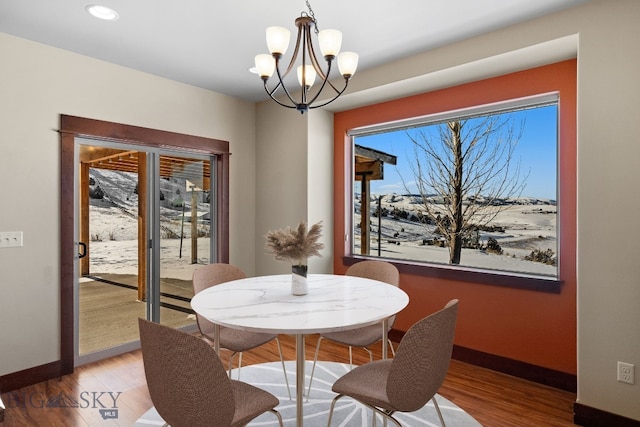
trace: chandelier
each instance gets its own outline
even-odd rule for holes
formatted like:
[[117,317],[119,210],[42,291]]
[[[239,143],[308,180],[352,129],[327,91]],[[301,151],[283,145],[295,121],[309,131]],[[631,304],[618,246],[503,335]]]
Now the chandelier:
[[[266,93],[277,103],[284,107],[297,109],[302,114],[309,109],[322,107],[334,101],[346,90],[350,79],[355,73],[358,62],[358,54],[351,52],[340,52],[342,40],[342,33],[334,29],[327,29],[319,31],[316,19],[308,0],[306,2],[309,14],[302,12],[301,16],[295,20],[295,24],[298,30],[296,43],[293,55],[286,70],[282,72],[280,62],[289,45],[290,31],[282,27],[270,27],[266,29],[266,36],[267,44],[270,54],[260,54],[255,57],[256,70],[263,81]],[[299,101],[294,100],[291,89],[286,87],[284,80],[298,62],[296,70],[299,87],[294,88],[300,91]],[[337,58],[339,72],[344,77],[344,86],[340,89],[335,86],[329,80],[333,62]],[[312,26],[318,39],[318,44],[326,65],[326,71],[323,71],[315,51],[311,36]],[[326,88],[330,98],[317,105],[312,105]],[[268,82],[275,70],[277,77],[277,82],[270,90]],[[288,98],[283,102],[274,96],[280,88]],[[311,91],[317,76],[320,80],[319,89]],[[301,61],[297,61],[300,55]]]

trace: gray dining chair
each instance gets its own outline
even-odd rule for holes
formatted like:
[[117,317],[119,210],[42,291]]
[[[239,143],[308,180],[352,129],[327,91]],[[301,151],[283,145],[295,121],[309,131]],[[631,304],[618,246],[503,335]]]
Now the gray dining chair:
[[275,414],[281,427],[283,426],[282,417],[275,408],[279,403],[278,398],[266,391],[246,383],[229,378],[221,361],[213,348],[202,339],[166,326],[139,318],[139,329],[145,375],[150,396],[156,410],[165,422],[164,426],[179,427],[208,427],[212,426],[227,427],[243,426],[258,416],[266,412],[271,412]]
[[423,407],[431,399],[443,427],[445,423],[435,397],[447,374],[452,352],[457,314],[458,300],[454,299],[448,302],[443,309],[424,318],[413,325],[405,334],[400,343],[394,358],[370,362],[355,368],[341,377],[333,384],[332,389],[338,395],[333,399],[330,409],[328,424],[330,426],[336,402],[343,397],[348,396],[370,408],[376,413],[400,427],[401,423],[393,416],[395,412],[413,412]]
[[[376,342],[381,341],[383,337],[382,330],[382,323],[372,325],[360,328],[342,331],[320,334],[317,344],[308,387],[307,396],[310,395],[313,378],[316,365],[322,340],[326,339],[333,342],[348,346],[350,367],[353,367],[352,347],[358,347],[363,349],[369,354],[370,362],[374,359],[371,351],[368,347]],[[372,279],[387,283],[394,286],[399,286],[399,271],[394,265],[386,261],[370,260],[355,263],[346,270],[345,275]],[[388,329],[390,330],[395,320],[395,316],[388,318]],[[390,341],[388,341],[393,355],[395,351]]]
[[[231,328],[220,326],[219,337],[220,347],[231,351],[228,368],[229,377],[231,377],[232,364],[234,356],[238,353],[238,379],[240,379],[240,372],[242,364],[242,352],[253,349],[273,340],[276,341],[289,396],[291,400],[291,395],[281,347],[277,334],[271,334],[238,330]],[[246,277],[243,271],[235,265],[223,263],[214,263],[201,266],[194,271],[192,279],[194,295],[215,285],[235,280],[242,279]],[[199,330],[203,337],[213,344],[215,325],[199,314],[195,314]]]

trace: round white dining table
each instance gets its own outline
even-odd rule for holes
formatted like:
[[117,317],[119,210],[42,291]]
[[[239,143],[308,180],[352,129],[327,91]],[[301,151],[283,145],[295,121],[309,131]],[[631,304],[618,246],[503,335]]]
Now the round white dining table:
[[240,330],[268,333],[296,335],[296,416],[297,426],[303,426],[303,401],[305,358],[305,335],[352,329],[380,323],[383,337],[383,358],[387,355],[387,340],[388,318],[396,314],[406,307],[409,301],[408,295],[398,287],[383,282],[354,276],[323,274],[312,274],[308,276],[309,294],[297,296],[291,294],[291,274],[245,278],[216,285],[198,293],[190,300],[193,310],[216,325],[214,340],[214,346],[219,352],[219,325]]

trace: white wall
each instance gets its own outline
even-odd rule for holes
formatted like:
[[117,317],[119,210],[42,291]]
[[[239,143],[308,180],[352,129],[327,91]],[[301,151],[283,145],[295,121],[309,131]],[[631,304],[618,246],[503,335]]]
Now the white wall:
[[[578,101],[578,366],[578,398],[581,403],[640,420],[640,262],[638,215],[640,208],[640,193],[636,190],[640,180],[638,165],[640,157],[640,122],[638,118],[638,102],[640,91],[640,57],[637,53],[640,45],[640,2],[633,0],[603,1],[585,7],[580,22]],[[636,385],[616,383],[616,361],[625,361],[636,365]]]
[[[640,207],[638,160],[640,156],[640,122],[637,118],[640,89],[640,28],[640,0],[595,0],[581,6],[427,52],[356,74],[347,95],[332,105],[337,108],[346,109],[378,101],[453,85],[566,59],[577,52],[578,64],[578,302],[578,401],[585,405],[640,421],[640,373],[636,375],[635,386],[616,382],[616,362],[620,360],[635,364],[640,372],[640,262],[640,234],[637,217]],[[295,120],[289,115],[281,114],[279,123],[269,123],[272,128],[285,127]],[[289,144],[295,141],[269,140],[258,131],[258,144]],[[269,224],[279,223],[277,216],[289,208],[285,208],[262,220]],[[264,205],[258,201],[258,209],[264,212]],[[260,108],[257,121],[262,121]]]
[[311,110],[308,115],[308,154],[307,158],[308,168],[307,196],[308,218],[309,225],[322,221],[323,231],[321,242],[325,245],[320,257],[313,257],[309,263],[310,270],[315,273],[333,273],[333,138],[333,114],[320,110]]
[[255,275],[291,273],[291,265],[284,261],[278,261],[265,249],[266,243],[265,235],[271,230],[297,226],[302,221],[308,219],[307,198],[308,166],[307,160],[308,152],[308,130],[307,117],[292,109],[285,109],[271,101],[259,103],[257,107],[256,133],[257,137],[256,148],[256,181],[255,256],[256,260]]
[[309,258],[309,273],[331,273],[333,268],[332,246],[333,210],[333,114],[317,109],[310,110],[303,115],[294,109],[286,109],[269,100],[257,104],[256,185],[256,204],[259,208],[256,213],[256,275],[289,273],[292,267],[286,262],[275,260],[273,255],[265,250],[265,234],[271,230],[297,226],[299,222],[305,220],[309,225],[323,221],[323,231],[321,241],[325,247],[321,252],[322,256]]
[[255,105],[212,92],[192,87],[0,33],[0,51],[3,57],[0,72],[0,166],[3,206],[0,212],[0,231],[24,231],[24,247],[0,250],[0,376],[59,360],[59,323],[60,315],[59,292],[59,136],[57,132],[60,113],[226,140],[230,141],[231,152],[231,261],[249,270],[254,268],[255,156]]

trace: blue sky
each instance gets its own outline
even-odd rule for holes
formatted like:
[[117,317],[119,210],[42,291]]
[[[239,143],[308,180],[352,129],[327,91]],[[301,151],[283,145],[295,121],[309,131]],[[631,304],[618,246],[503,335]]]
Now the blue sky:
[[[514,124],[519,125],[524,118],[524,128],[513,157],[514,161],[520,161],[521,176],[529,173],[522,196],[540,198],[557,199],[556,192],[557,170],[557,105],[551,105],[508,113],[514,120]],[[406,193],[401,177],[407,182],[413,181],[414,175],[409,165],[414,160],[413,145],[403,130],[393,132],[357,137],[355,143],[367,147],[375,149],[398,156],[397,166],[384,164],[384,181],[372,181],[371,185],[372,193],[378,194],[399,193]],[[415,188],[410,188],[411,192],[416,192]]]

